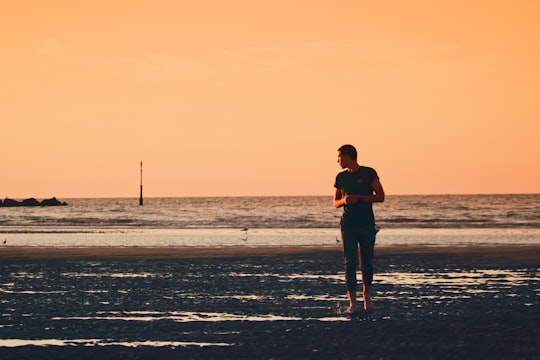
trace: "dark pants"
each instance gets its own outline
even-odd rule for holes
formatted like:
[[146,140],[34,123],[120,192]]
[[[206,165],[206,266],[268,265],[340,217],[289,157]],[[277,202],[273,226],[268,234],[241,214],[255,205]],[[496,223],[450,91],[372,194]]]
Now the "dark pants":
[[371,285],[373,280],[373,265],[374,249],[376,234],[375,226],[362,227],[342,225],[341,230],[343,247],[346,287],[347,291],[357,292],[357,277],[356,273],[359,261],[358,250],[360,247],[360,261],[363,285]]

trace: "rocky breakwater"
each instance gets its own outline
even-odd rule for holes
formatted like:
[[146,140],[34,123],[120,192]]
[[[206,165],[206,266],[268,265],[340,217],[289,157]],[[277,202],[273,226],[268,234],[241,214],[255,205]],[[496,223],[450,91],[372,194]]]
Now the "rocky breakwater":
[[65,202],[60,201],[54,197],[49,199],[45,199],[40,202],[40,201],[34,198],[30,198],[20,201],[8,198],[4,199],[5,200],[0,200],[0,207],[18,207],[25,206],[29,207],[44,206],[64,206],[69,205]]

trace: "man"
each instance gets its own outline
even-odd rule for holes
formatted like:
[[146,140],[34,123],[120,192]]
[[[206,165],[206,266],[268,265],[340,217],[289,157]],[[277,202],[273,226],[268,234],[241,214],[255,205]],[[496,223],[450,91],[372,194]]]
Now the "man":
[[375,224],[375,220],[372,206],[373,202],[383,202],[385,197],[383,188],[375,170],[368,167],[360,166],[357,161],[357,152],[353,145],[344,145],[338,149],[338,163],[344,171],[339,173],[336,178],[335,185],[334,208],[344,207],[344,211],[341,220],[341,230],[345,270],[345,277],[347,294],[349,301],[349,306],[345,312],[352,313],[358,311],[356,295],[357,287],[356,271],[358,266],[358,248],[360,248],[361,267],[364,307],[365,312],[374,310],[370,294],[373,277],[373,262],[375,239],[378,229]]

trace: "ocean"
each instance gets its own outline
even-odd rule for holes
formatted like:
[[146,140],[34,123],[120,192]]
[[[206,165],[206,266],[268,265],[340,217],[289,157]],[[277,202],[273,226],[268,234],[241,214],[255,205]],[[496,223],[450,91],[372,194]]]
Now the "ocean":
[[[0,243],[5,241],[4,246],[62,247],[122,246],[161,247],[190,246],[198,247],[253,246],[339,246],[339,221],[342,210],[333,208],[331,196],[284,196],[280,197],[208,197],[146,198],[143,206],[139,206],[137,198],[60,199],[70,205],[59,207],[34,207],[0,208]],[[510,195],[429,195],[407,196],[389,195],[384,203],[374,204],[374,211],[380,230],[377,239],[377,246],[409,245],[414,246],[519,245],[540,244],[540,194]]]

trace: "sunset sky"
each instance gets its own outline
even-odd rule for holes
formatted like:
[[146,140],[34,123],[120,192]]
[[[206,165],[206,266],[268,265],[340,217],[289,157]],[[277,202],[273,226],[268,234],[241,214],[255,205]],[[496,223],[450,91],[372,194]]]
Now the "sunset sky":
[[52,197],[138,197],[140,160],[144,162],[145,196],[332,195],[337,166],[337,147],[348,142],[358,147],[360,164],[375,167],[388,194],[540,193],[540,0],[390,0],[386,1],[252,0],[92,0],[0,0],[0,48],[1,198]]

